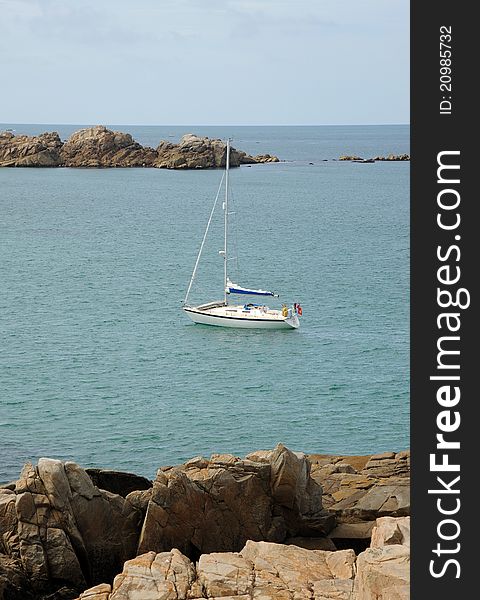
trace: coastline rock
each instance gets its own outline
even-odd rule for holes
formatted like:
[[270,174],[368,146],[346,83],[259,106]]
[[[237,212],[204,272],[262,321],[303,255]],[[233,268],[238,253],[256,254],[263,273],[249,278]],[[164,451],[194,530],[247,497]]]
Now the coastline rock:
[[377,519],[372,532],[371,543],[372,548],[382,547],[388,545],[403,545],[410,546],[410,517],[402,517],[398,518],[388,517],[382,517]]
[[354,598],[360,600],[408,600],[410,596],[410,549],[403,545],[390,545],[379,548],[370,548],[361,553],[357,559],[357,573],[354,586]]
[[337,528],[341,524],[359,524],[365,522],[373,523],[377,517],[385,516],[400,517],[410,515],[410,451],[396,452],[367,456],[342,456],[308,455],[311,463],[311,475],[321,486],[323,490],[322,502],[324,507],[336,516]]
[[23,571],[19,560],[0,554],[0,600],[33,600],[33,597],[28,580]]
[[394,154],[390,154],[386,156],[378,156],[371,158],[366,159],[358,156],[352,155],[343,155],[339,157],[338,161],[348,161],[362,163],[371,163],[379,161],[410,161],[410,154],[400,154],[398,155]]
[[182,466],[159,470],[153,488],[139,542],[138,553],[167,551],[174,546],[189,557],[215,551],[239,551],[248,540],[263,540],[281,542],[288,536],[301,535],[325,535],[333,527],[334,518],[323,511],[321,500],[321,488],[310,476],[310,467],[305,455],[293,452],[280,444],[269,455],[269,462],[257,462],[228,455],[212,455],[210,462],[198,457]]
[[8,556],[19,561],[23,572],[36,592],[46,592],[59,582],[79,590],[87,584],[95,584],[117,573],[122,564],[135,553],[140,525],[138,512],[122,497],[99,489],[94,485],[84,470],[74,463],[42,458],[36,467],[26,464],[13,492],[3,490],[0,494],[0,519],[3,550]]
[[387,155],[389,156],[378,156],[373,159],[375,161],[410,161],[410,155],[408,154],[402,154],[398,155],[392,154]]
[[[228,454],[214,454],[208,459],[198,456],[177,467],[161,467],[151,488],[149,480],[135,475],[93,469],[90,474],[74,463],[41,458],[36,467],[27,464],[16,484],[0,489],[0,600],[32,599],[69,600],[86,588],[80,597],[91,600],[167,598],[239,598],[339,600],[407,599],[410,525],[409,513],[409,451],[364,456],[303,455],[279,444],[274,450],[252,452],[244,459]],[[101,488],[99,484],[115,488],[121,495]]]
[[[328,551],[306,549],[298,547],[266,542],[248,541],[239,552],[230,552],[202,554],[195,565],[177,550],[157,554],[149,552],[125,563],[122,573],[115,578],[113,585],[102,584],[83,592],[78,600],[199,600],[204,598],[229,600],[250,600],[254,598],[261,600],[321,600],[409,600],[410,552],[408,544],[389,544],[370,548],[356,556],[352,550]],[[399,519],[388,520],[388,528],[403,528],[406,542],[409,537],[409,522]],[[376,529],[385,531],[387,521],[378,519]]]
[[[191,134],[185,134],[177,144],[163,140],[156,149],[158,157],[154,164],[157,168],[178,169],[191,169],[220,168],[225,166],[226,156],[226,145],[221,139],[211,139],[207,137],[201,137]],[[230,151],[230,167],[237,167],[243,164],[253,164],[269,162],[279,162],[278,158],[267,154],[253,157],[232,147]]]
[[341,161],[361,161],[365,160],[361,157],[354,155],[341,155],[338,160]]
[[[222,140],[188,134],[183,136],[178,144],[162,140],[156,149],[145,147],[134,140],[130,134],[110,130],[103,126],[98,126],[86,128],[74,132],[66,142],[62,142],[56,132],[42,134],[38,136],[15,135],[10,131],[0,132],[0,167],[72,167],[76,168],[139,167],[152,167],[173,169],[220,168],[225,166],[226,152],[226,145]],[[273,162],[280,162],[278,158],[269,154],[253,156],[231,147],[230,163],[232,167]]]
[[151,167],[156,159],[156,152],[151,148],[142,146],[133,140],[130,134],[112,131],[103,126],[94,126],[96,127],[82,129],[73,133],[65,143],[61,150],[62,165],[68,167],[96,167]]
[[30,136],[22,135],[16,136],[10,132],[0,132],[0,167],[57,167],[61,165],[61,159],[60,152],[63,144],[57,132],[46,133],[36,136]]

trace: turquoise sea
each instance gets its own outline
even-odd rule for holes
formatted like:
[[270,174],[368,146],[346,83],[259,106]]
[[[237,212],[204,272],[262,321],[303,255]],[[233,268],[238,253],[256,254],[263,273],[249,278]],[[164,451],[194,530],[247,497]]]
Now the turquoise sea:
[[[409,126],[275,127],[115,127],[154,147],[162,139],[176,140],[186,131],[214,137],[232,137],[234,146],[253,154],[272,152],[286,162],[242,168],[231,170],[236,242],[240,275],[233,273],[241,286],[274,288],[285,302],[302,302],[303,321],[300,331],[247,331],[192,325],[180,308],[221,175],[217,170],[184,172],[153,169],[0,169],[0,481],[16,478],[24,462],[46,456],[77,461],[82,465],[132,471],[152,478],[158,466],[178,463],[199,454],[230,452],[240,455],[259,448],[272,448],[279,440],[293,449],[323,453],[366,453],[409,448],[409,162],[361,164],[333,161],[342,154],[375,155],[409,152]],[[193,299],[210,300],[222,296],[221,222],[219,213],[206,249]],[[64,138],[81,126],[4,124],[0,127],[31,134],[54,129]]]

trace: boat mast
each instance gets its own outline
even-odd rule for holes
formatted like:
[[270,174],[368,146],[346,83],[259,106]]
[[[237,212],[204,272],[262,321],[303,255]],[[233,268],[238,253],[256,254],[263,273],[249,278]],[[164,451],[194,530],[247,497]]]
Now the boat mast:
[[228,235],[228,200],[229,178],[230,154],[230,140],[231,139],[227,138],[226,147],[226,160],[225,183],[225,191],[224,214],[224,302],[226,306],[228,304],[227,295],[227,282],[228,278],[227,267],[228,257],[227,253],[228,247],[227,241]]

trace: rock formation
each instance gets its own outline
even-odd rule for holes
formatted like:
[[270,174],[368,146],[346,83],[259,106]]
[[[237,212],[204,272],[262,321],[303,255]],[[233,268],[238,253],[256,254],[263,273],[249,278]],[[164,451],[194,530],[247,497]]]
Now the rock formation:
[[387,453],[371,456],[346,456],[306,455],[294,452],[280,444],[274,450],[253,452],[243,459],[230,455],[212,455],[210,459],[197,457],[180,466],[160,468],[154,482],[132,474],[94,469],[85,470],[74,463],[41,458],[36,466],[26,465],[18,481],[0,489],[0,600],[70,600],[78,596],[91,600],[206,598],[298,598],[367,600],[408,598],[409,531],[409,452]]
[[398,453],[388,452],[371,456],[338,456],[310,455],[312,478],[320,484],[323,490],[322,501],[324,508],[335,515],[336,527],[329,535],[334,540],[370,540],[373,524],[377,518],[383,516],[400,517],[410,515],[410,452],[404,451]]
[[371,158],[366,159],[358,156],[352,155],[344,155],[339,157],[338,161],[347,161],[363,163],[372,163],[378,161],[410,161],[410,154],[401,154],[397,155],[393,154],[389,154],[388,156],[378,156]]
[[[298,600],[407,600],[409,596],[409,562],[410,552],[406,540],[409,536],[409,519],[403,519],[400,527],[407,538],[367,549],[357,557],[352,550],[329,551],[313,550],[273,543],[248,541],[238,553],[232,552],[203,554],[195,565],[176,549],[160,553],[149,552],[125,563],[123,572],[115,578],[113,585],[105,584],[88,590],[80,595],[79,600],[164,600],[199,600],[204,598],[230,600],[290,600],[294,598]],[[397,518],[385,525],[384,519],[378,519],[376,528],[384,533],[375,533],[377,541],[384,539],[385,532],[395,529]]]
[[135,554],[138,538],[141,514],[122,497],[97,489],[84,470],[73,463],[40,458],[37,468],[27,464],[15,486],[15,490],[0,490],[0,552],[17,561],[35,593],[49,592],[58,582],[70,586],[73,590],[108,579],[116,574],[126,560]]
[[[222,140],[196,136],[192,134],[186,134],[181,139],[179,144],[174,144],[163,140],[157,148],[158,157],[154,166],[161,168],[177,169],[214,168],[224,167],[226,159],[226,145]],[[278,158],[267,154],[253,157],[232,147],[230,154],[230,166],[237,167],[243,164],[252,164],[270,162],[278,162]]]
[[143,553],[149,550],[157,552],[169,551],[173,546],[192,558],[201,553],[217,551],[239,551],[248,540],[263,540],[281,542],[288,536],[301,535],[325,535],[333,527],[334,519],[322,510],[321,488],[310,476],[310,466],[304,454],[292,452],[280,444],[276,449],[260,459],[254,460],[250,456],[243,460],[231,455],[213,455],[209,461],[200,457],[178,467],[162,469],[158,472],[148,504],[139,544],[138,552]]
[[61,151],[62,165],[68,167],[143,167],[152,166],[157,157],[156,152],[151,148],[142,146],[133,140],[132,135],[109,130],[103,126],[97,126],[92,128],[82,129],[72,134],[63,146]]
[[44,133],[38,136],[30,136],[22,135],[16,136],[10,132],[0,132],[0,166],[9,167],[57,167],[61,165],[62,161],[60,156],[60,152],[63,144],[56,132],[48,133]]
[[[93,168],[116,167],[151,167],[175,169],[218,168],[225,166],[226,146],[222,140],[200,137],[190,134],[183,136],[178,144],[162,141],[156,149],[143,146],[134,140],[130,134],[112,131],[103,126],[96,126],[75,131],[66,142],[62,142],[56,132],[42,134],[38,136],[15,135],[11,132],[0,132],[0,167],[70,167]],[[253,157],[232,147],[230,161],[231,167],[237,167],[243,164],[254,164],[280,161],[277,157],[266,154]]]

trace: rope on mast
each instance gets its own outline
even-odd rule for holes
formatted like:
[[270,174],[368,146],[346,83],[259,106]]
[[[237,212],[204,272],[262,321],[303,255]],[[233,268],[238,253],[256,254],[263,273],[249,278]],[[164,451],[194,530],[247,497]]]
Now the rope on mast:
[[203,249],[208,233],[213,216],[222,187],[223,181],[225,177],[225,172],[224,172],[221,179],[217,192],[213,206],[209,217],[207,225],[200,247],[194,267],[193,271],[183,304],[185,305],[187,302],[194,279],[195,279],[196,273]]

